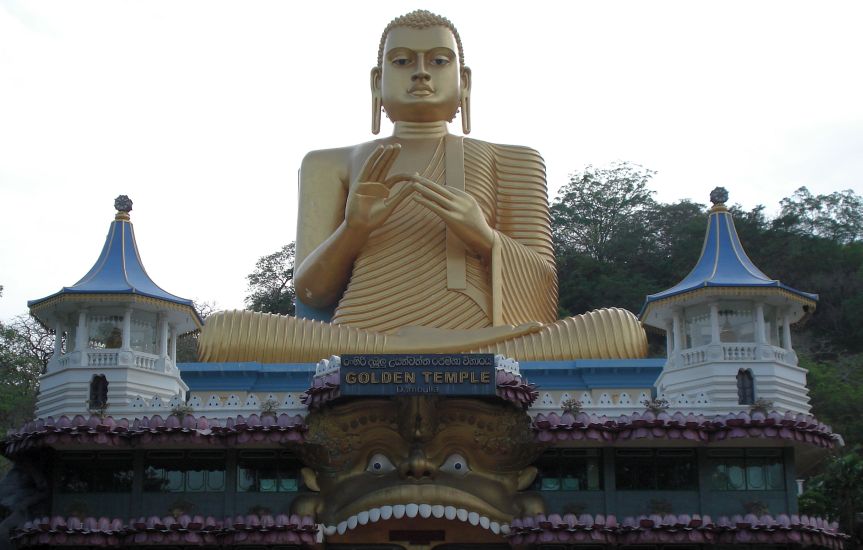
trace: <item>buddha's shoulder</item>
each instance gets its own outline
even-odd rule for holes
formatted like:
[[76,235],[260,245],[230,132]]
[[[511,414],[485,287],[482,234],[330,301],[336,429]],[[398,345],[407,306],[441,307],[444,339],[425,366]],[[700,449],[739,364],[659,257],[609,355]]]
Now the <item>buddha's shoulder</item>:
[[382,140],[375,140],[354,145],[328,149],[314,150],[307,153],[303,159],[302,164],[303,168],[308,169],[335,168],[340,168],[344,169],[353,164],[359,159],[363,160],[367,158],[376,147],[382,143]]
[[488,154],[493,155],[497,163],[510,164],[525,164],[538,165],[544,169],[544,161],[540,153],[536,150],[530,147],[517,145],[492,143],[472,138],[464,138],[465,149],[475,149],[488,152]]
[[484,149],[498,156],[502,156],[506,158],[520,159],[543,163],[543,159],[540,153],[531,147],[518,145],[493,143],[466,137],[464,140],[466,148]]

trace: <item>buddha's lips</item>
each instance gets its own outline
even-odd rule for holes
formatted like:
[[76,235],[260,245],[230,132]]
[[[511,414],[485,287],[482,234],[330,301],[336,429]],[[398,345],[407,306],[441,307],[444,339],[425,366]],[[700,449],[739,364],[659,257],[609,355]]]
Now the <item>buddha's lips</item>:
[[348,531],[367,524],[394,519],[410,518],[458,520],[490,531],[496,535],[500,534],[507,535],[510,531],[510,527],[507,521],[495,521],[475,511],[470,511],[465,508],[460,508],[438,504],[433,505],[426,503],[407,503],[409,504],[385,505],[363,510],[342,520],[336,524],[325,524],[321,526],[326,535],[344,534]]
[[429,95],[435,92],[430,86],[424,85],[416,85],[408,90],[409,93],[415,95]]
[[[488,502],[472,494],[457,488],[445,485],[435,485],[401,484],[383,488],[370,493],[355,501],[346,505],[326,519],[332,523],[337,524],[366,512],[387,507],[407,506],[414,502],[417,506],[422,503],[429,506],[429,515],[419,514],[419,509],[412,517],[448,517],[462,509],[463,514],[476,514],[477,518],[485,517],[489,522],[494,521],[500,524],[507,524],[513,515],[501,511]],[[447,508],[453,508],[447,515]],[[426,511],[425,506],[422,511]]]

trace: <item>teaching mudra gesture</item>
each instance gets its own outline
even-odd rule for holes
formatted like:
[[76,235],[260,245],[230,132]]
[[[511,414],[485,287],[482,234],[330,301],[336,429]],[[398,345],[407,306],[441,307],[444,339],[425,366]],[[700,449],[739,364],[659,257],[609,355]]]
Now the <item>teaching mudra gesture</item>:
[[534,150],[519,146],[499,145],[449,134],[446,127],[460,109],[463,133],[470,133],[471,71],[465,64],[460,37],[449,20],[422,10],[394,19],[383,32],[377,66],[371,70],[372,131],[378,134],[382,109],[394,123],[394,135],[353,146],[311,152],[305,157],[300,172],[298,238],[294,281],[299,305],[335,309],[329,322],[244,311],[221,312],[209,318],[198,343],[203,361],[313,362],[336,353],[493,352],[521,360],[642,357],[646,351],[646,339],[640,324],[630,312],[620,309],[604,309],[557,320],[557,286],[543,158]]

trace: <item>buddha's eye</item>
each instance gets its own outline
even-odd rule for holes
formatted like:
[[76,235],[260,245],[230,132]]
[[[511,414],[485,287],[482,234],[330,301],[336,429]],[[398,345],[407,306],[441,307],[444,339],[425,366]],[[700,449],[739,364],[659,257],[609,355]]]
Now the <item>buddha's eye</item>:
[[387,473],[395,470],[395,467],[389,459],[384,454],[376,453],[371,457],[367,466],[366,471],[371,473],[380,474]]
[[432,59],[431,63],[438,66],[443,66],[447,65],[451,62],[449,58],[442,56],[438,56],[433,59]]
[[446,459],[440,468],[441,471],[458,475],[466,475],[470,470],[468,466],[467,461],[463,456],[457,453],[454,453],[446,458]]
[[406,57],[398,57],[394,59],[393,58],[392,63],[393,65],[402,66],[406,66],[410,64],[410,60]]

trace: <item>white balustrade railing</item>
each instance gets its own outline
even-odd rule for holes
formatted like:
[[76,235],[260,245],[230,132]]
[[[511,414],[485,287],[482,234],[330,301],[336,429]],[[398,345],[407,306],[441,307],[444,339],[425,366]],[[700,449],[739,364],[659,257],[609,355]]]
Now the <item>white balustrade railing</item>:
[[702,347],[685,351],[681,353],[681,358],[683,366],[689,366],[706,362],[707,356],[706,348]]
[[756,360],[756,344],[737,344],[722,344],[723,360],[728,361],[751,360]]
[[158,357],[151,355],[147,354],[135,353],[135,367],[151,370],[157,370]]
[[92,350],[87,353],[88,361],[87,366],[96,367],[113,366],[117,366],[119,353],[114,350],[109,351],[99,350]]
[[[682,350],[677,357],[672,356],[671,365],[679,367],[687,367],[715,361],[759,361],[763,360],[780,362],[786,364],[794,364],[793,353],[780,347],[770,345],[741,342],[734,343],[723,343],[716,346],[711,344]],[[759,349],[769,348],[768,355],[760,355]],[[710,356],[711,352],[716,353],[718,349],[722,356]]]

